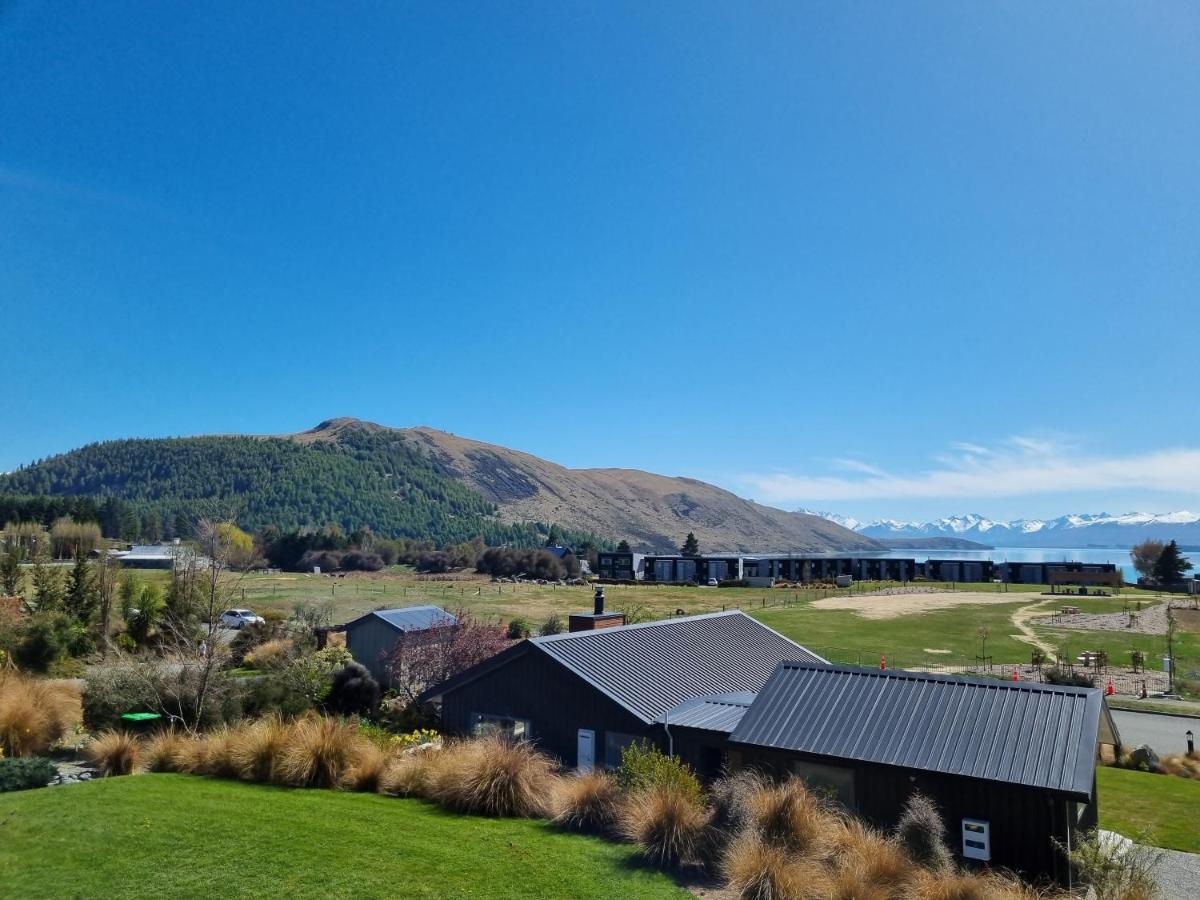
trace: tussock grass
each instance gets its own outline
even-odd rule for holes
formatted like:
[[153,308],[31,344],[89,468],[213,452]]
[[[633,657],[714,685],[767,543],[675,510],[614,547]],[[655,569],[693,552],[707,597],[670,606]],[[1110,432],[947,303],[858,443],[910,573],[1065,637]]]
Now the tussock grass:
[[913,860],[921,865],[934,870],[945,871],[953,866],[953,858],[946,841],[946,828],[945,823],[935,803],[923,794],[914,792],[907,800],[895,831],[895,838]]
[[685,791],[669,786],[657,786],[640,790],[627,797],[622,805],[620,820],[622,833],[635,844],[646,859],[659,866],[675,868],[700,864],[711,843],[710,825],[712,812],[697,805]]
[[767,843],[784,848],[795,854],[821,855],[839,824],[838,818],[827,809],[822,802],[807,789],[801,779],[792,777],[781,783],[762,785],[748,797],[749,827]]
[[425,798],[429,796],[435,768],[439,763],[443,750],[427,750],[420,752],[412,752],[392,760],[382,775],[379,787],[381,793],[402,797],[418,797]]
[[495,816],[541,816],[547,809],[554,778],[554,764],[529,744],[513,742],[499,736],[490,736],[452,745],[440,752],[431,773],[429,798],[454,811]]
[[599,771],[563,777],[556,782],[551,793],[549,812],[554,823],[567,830],[599,834],[611,834],[616,827],[620,806],[620,789],[616,780],[609,774]]
[[831,883],[828,870],[818,863],[797,859],[794,854],[784,847],[766,842],[759,835],[746,831],[729,843],[722,858],[722,870],[729,888],[744,900],[820,900],[831,892]]
[[106,730],[93,738],[84,749],[85,754],[90,761],[97,766],[102,777],[120,776],[132,774],[137,768],[143,744],[136,736],[120,730]]
[[280,668],[289,660],[295,651],[295,646],[290,639],[280,638],[266,641],[245,654],[244,661],[247,666],[261,670],[268,671]]
[[341,720],[321,717],[309,717],[294,724],[277,768],[279,779],[282,783],[295,786],[334,788],[338,786],[356,758],[359,749],[365,742],[355,724]]
[[386,782],[386,774],[391,767],[393,754],[370,740],[364,739],[355,751],[349,767],[344,774],[340,783],[341,789],[363,792],[379,793]]
[[904,891],[918,868],[899,846],[884,835],[851,816],[841,818],[831,837],[830,847],[832,864],[838,869],[834,878],[834,893],[840,896],[851,896],[874,897],[904,896]]
[[[918,870],[908,887],[910,896],[928,900],[1037,900],[1045,895],[1041,892],[1013,878],[999,874],[975,874],[954,872],[945,870],[937,871],[922,868]],[[1122,900],[1138,900],[1130,897]]]
[[5,756],[13,757],[45,754],[53,744],[64,738],[81,718],[81,701],[79,689],[68,683],[35,678],[13,672],[0,672],[0,748]]
[[146,742],[142,755],[143,768],[147,771],[157,773],[184,771],[181,760],[193,738],[180,733],[173,729],[158,732]]
[[710,805],[713,811],[713,827],[728,839],[734,838],[751,825],[751,814],[749,801],[752,796],[771,785],[770,779],[757,770],[746,769],[722,777],[712,784],[709,791]]
[[233,748],[235,740],[235,732],[226,726],[215,730],[199,740],[202,745],[202,759],[198,773],[219,778],[236,778],[239,774],[239,770],[233,758]]
[[272,783],[279,780],[278,768],[291,734],[290,726],[278,714],[272,714],[236,729],[230,744],[230,758],[237,775],[242,780],[265,783]]

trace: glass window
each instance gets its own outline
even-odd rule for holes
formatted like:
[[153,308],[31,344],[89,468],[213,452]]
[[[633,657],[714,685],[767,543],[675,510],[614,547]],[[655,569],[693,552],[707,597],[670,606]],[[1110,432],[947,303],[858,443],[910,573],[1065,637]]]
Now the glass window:
[[793,773],[804,780],[807,786],[815,792],[824,794],[851,810],[856,809],[855,796],[855,774],[853,769],[839,767],[813,762],[794,760],[791,767]]
[[494,734],[502,734],[518,740],[525,740],[530,738],[532,734],[531,720],[480,713],[471,713],[471,732],[473,736],[478,736]]
[[604,765],[609,768],[616,768],[620,766],[622,753],[624,749],[639,740],[639,736],[635,735],[610,731],[605,731],[605,742]]

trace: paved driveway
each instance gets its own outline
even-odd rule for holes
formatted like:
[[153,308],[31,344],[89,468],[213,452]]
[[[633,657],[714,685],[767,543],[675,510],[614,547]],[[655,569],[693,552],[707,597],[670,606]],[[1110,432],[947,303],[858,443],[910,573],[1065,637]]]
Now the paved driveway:
[[1112,715],[1120,734],[1123,746],[1128,749],[1147,744],[1161,755],[1184,753],[1187,749],[1185,733],[1190,730],[1194,733],[1196,741],[1200,743],[1200,718],[1176,716],[1118,710],[1113,710]]

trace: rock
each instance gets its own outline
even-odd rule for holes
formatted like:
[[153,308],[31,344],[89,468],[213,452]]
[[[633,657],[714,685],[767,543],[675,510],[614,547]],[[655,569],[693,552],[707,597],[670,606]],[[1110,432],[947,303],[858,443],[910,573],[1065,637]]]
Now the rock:
[[1161,766],[1159,756],[1152,748],[1147,745],[1143,745],[1129,753],[1129,761],[1132,766],[1145,771],[1154,772],[1161,772]]

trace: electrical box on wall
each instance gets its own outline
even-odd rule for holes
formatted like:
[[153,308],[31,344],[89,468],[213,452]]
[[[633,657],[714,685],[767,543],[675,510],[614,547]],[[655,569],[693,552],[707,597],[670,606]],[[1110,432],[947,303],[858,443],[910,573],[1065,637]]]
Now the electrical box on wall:
[[989,821],[967,818],[963,818],[962,823],[962,854],[964,858],[978,860],[986,862],[991,859],[990,840],[990,825]]

